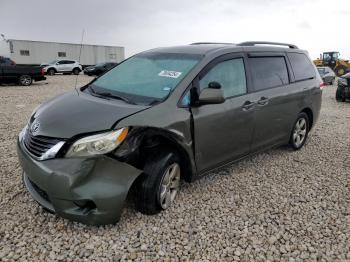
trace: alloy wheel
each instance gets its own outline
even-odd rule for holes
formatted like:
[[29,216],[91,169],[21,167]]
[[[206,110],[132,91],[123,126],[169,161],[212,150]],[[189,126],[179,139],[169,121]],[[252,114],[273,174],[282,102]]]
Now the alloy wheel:
[[293,141],[295,145],[295,146],[300,147],[303,143],[306,137],[307,129],[307,124],[305,118],[301,118],[296,122],[293,134]]
[[162,208],[163,209],[167,209],[171,204],[174,200],[179,188],[180,184],[180,166],[176,163],[174,163],[168,167],[165,172],[161,183],[159,195],[159,202]]
[[26,86],[30,85],[32,80],[31,81],[31,77],[27,75],[24,75],[20,77],[20,83],[25,86]]

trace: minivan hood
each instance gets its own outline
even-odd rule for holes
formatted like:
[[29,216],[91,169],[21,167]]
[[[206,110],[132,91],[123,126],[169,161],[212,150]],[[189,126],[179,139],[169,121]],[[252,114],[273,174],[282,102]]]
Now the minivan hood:
[[111,129],[117,121],[128,116],[151,107],[149,106],[128,104],[122,101],[116,100],[109,100],[93,96],[89,94],[78,91],[72,91],[56,97],[41,105],[31,118],[29,128],[31,128],[34,124],[39,127],[33,135],[38,135],[59,138],[70,138],[79,134],[88,133]]

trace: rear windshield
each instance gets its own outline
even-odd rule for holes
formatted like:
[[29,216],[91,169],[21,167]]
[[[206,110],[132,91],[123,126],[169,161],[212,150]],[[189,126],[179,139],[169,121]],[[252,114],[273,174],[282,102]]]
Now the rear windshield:
[[190,71],[198,62],[203,57],[198,55],[178,54],[148,53],[134,56],[115,67],[99,78],[92,84],[93,88],[99,92],[110,92],[116,95],[126,97],[127,99],[136,103],[147,103],[155,101],[163,101],[179,83]]

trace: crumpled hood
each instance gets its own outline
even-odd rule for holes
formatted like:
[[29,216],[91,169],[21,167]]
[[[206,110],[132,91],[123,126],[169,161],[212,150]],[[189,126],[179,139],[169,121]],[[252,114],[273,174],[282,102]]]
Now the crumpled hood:
[[29,128],[34,135],[38,135],[59,138],[70,138],[79,134],[99,131],[111,129],[117,121],[121,119],[145,109],[149,108],[149,106],[137,105],[128,104],[122,101],[116,100],[109,100],[93,96],[82,92],[78,92],[74,90],[54,98],[41,105],[36,112],[30,119]]

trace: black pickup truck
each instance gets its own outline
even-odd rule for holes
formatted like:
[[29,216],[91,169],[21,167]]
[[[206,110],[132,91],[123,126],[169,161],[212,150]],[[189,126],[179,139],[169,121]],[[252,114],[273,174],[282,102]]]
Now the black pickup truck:
[[33,80],[38,81],[45,80],[44,72],[41,67],[31,66],[19,66],[9,58],[0,56],[0,83],[17,83],[24,86],[28,86],[32,84]]

